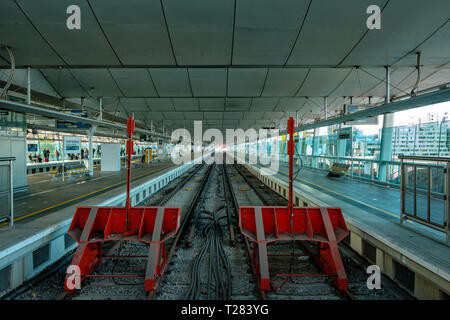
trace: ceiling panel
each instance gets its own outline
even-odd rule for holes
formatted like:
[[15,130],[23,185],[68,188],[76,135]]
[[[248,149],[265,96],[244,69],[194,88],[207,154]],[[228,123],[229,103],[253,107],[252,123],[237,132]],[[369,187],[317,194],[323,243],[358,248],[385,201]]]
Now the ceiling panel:
[[349,75],[331,95],[332,96],[357,96],[364,95],[367,91],[371,89],[380,82],[380,79],[385,80],[385,68],[364,68],[364,71],[356,69],[353,69]]
[[68,16],[65,13],[69,5],[73,4],[74,0],[42,0],[38,1],[32,0],[18,0],[17,2],[20,4],[35,26],[44,37],[55,49],[69,65],[120,65],[119,61],[108,43],[87,2],[81,1],[77,2],[82,14],[81,30],[69,30],[66,26],[66,20]]
[[224,115],[224,120],[238,120],[242,119],[244,113],[242,112],[225,112]]
[[226,92],[227,74],[227,69],[223,68],[217,68],[213,69],[207,68],[201,68],[197,69],[189,69],[189,74],[191,83],[194,96],[202,96],[206,97],[211,96],[225,96]]
[[323,97],[309,97],[305,102],[304,106],[301,109],[303,113],[306,110],[311,110],[314,112],[323,116],[324,114],[324,101]]
[[164,112],[164,115],[165,119],[172,120],[184,120],[184,117],[183,112]]
[[169,98],[146,98],[146,101],[148,105],[151,109],[153,111],[163,112],[164,111],[175,111],[172,100]]
[[306,99],[304,98],[281,98],[275,110],[278,111],[296,111],[301,108],[301,106],[305,103]]
[[261,112],[245,112],[243,118],[243,119],[248,120],[257,120],[261,119],[263,113]]
[[203,113],[201,112],[184,112],[184,118],[190,120],[202,120],[203,118]]
[[237,97],[242,96],[246,97],[253,96],[260,96],[262,91],[267,72],[267,68],[229,68],[228,91],[229,96]]
[[121,104],[130,112],[135,111],[139,111],[146,112],[150,111],[148,106],[144,98],[121,98]]
[[187,71],[185,68],[176,69],[168,68],[156,68],[154,69],[150,69],[150,73],[157,91],[161,97],[183,97],[192,96]]
[[[446,0],[425,1],[419,0],[410,0],[406,1],[390,1],[382,13],[381,26],[381,30],[373,30],[366,35],[345,60],[343,64],[354,65],[379,66],[390,65],[416,48],[422,42],[440,27],[443,23],[449,19],[450,5],[450,1]],[[405,10],[406,5],[410,8],[415,9]],[[445,50],[440,53],[445,55]],[[447,59],[448,57],[440,56]]]
[[173,103],[176,111],[198,111],[199,109],[199,105],[198,98],[173,98]]
[[294,96],[302,83],[309,69],[303,68],[271,68],[267,76],[267,80],[262,95],[264,96],[277,97],[275,96],[283,97]]
[[103,0],[89,1],[104,31],[120,59],[125,65],[171,65],[175,64],[166,27],[159,0],[150,0],[146,1],[136,0],[119,1]]
[[71,69],[71,71],[75,77],[81,84],[88,91],[90,96],[98,97],[105,96],[115,97],[116,96],[123,96],[121,92],[110,75],[107,69]]
[[229,64],[230,58],[233,26],[234,4],[234,0],[193,0],[189,1],[181,0],[162,1],[163,2],[174,50],[177,58],[178,65],[198,65]]
[[218,120],[212,120],[210,119],[203,122],[208,125],[216,125],[221,126],[222,124],[222,119]]
[[[12,48],[16,63],[16,65],[63,65],[64,63],[45,42],[39,34],[27,20],[16,4],[12,1],[2,1],[0,11],[0,41],[1,45],[7,45]],[[9,59],[7,51],[1,48],[0,55],[6,59],[8,63],[0,59],[0,65],[9,65]]]
[[233,57],[233,64],[276,65],[280,65],[284,64],[294,43],[308,6],[308,1],[288,0],[281,0],[277,1],[269,0],[259,0],[256,6],[254,0],[244,0],[242,1],[237,1],[235,29],[235,39]]
[[225,111],[247,111],[250,107],[251,102],[251,98],[227,98],[226,100]]
[[444,83],[449,83],[450,81],[450,68],[444,68],[437,70],[433,71],[437,71],[431,75],[432,76],[421,78],[423,79],[419,84],[419,90],[437,86]]
[[283,112],[265,112],[263,119],[270,120],[278,120],[285,115],[284,114]]
[[218,120],[218,119],[222,120],[223,116],[223,113],[221,112],[204,112],[203,114],[204,118],[209,120],[211,119]]
[[147,118],[147,113],[145,112],[138,112],[134,111],[133,113],[134,115],[134,119],[137,120],[145,120],[146,122]]
[[[415,68],[392,68],[390,73],[391,91],[391,95],[396,95],[401,94],[402,91],[398,89],[400,89],[407,86],[409,83],[408,79],[410,79],[411,75],[415,74]],[[386,91],[385,75],[379,76],[382,81],[380,81],[374,86],[369,90],[365,92],[365,96],[384,96]]]
[[136,69],[136,68],[118,68],[114,69],[109,69],[114,79],[118,84],[121,90],[126,96],[135,97],[148,97],[157,96],[157,94],[147,69],[143,68]]
[[[421,45],[414,51],[422,52],[421,60],[421,64],[429,66],[440,66],[446,64],[450,62],[450,20],[447,20],[447,23],[438,31],[434,35]],[[414,53],[404,57],[404,58],[396,63],[395,66],[417,66],[417,57]]]
[[199,103],[201,112],[202,111],[223,111],[224,109],[224,98],[199,98]]
[[238,123],[236,120],[223,120],[222,122],[222,126],[225,128],[236,128]]
[[298,93],[297,96],[328,96],[346,76],[351,69],[337,68],[311,68],[306,79]]
[[104,112],[105,111],[112,112],[116,109],[120,102],[120,99],[118,98],[108,97],[104,97],[103,100],[102,104]]
[[42,73],[47,80],[53,87],[56,91],[64,97],[80,97],[88,93],[81,87],[77,81],[73,76],[69,70],[65,69],[41,69]]
[[253,120],[240,120],[239,122],[239,126],[243,128],[253,128],[255,123],[254,122]]
[[278,98],[253,98],[252,100],[251,107],[251,111],[269,111],[273,110],[278,103],[280,99]]
[[[366,22],[367,17],[366,10],[369,5],[377,5],[383,7],[387,0],[348,0],[344,1],[326,0],[312,1],[309,13],[287,65],[328,66],[335,66],[343,59],[366,31],[367,31]],[[378,47],[377,53],[381,52]]]

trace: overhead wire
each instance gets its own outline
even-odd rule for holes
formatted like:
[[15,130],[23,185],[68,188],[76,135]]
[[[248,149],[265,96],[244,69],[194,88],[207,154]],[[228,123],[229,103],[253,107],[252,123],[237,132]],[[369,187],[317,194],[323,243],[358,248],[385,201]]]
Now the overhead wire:
[[15,59],[12,50],[7,46],[5,46],[6,51],[7,50],[10,60],[11,67],[11,71],[8,79],[5,86],[0,94],[0,98],[4,99],[3,98],[5,97],[12,82],[15,74]]

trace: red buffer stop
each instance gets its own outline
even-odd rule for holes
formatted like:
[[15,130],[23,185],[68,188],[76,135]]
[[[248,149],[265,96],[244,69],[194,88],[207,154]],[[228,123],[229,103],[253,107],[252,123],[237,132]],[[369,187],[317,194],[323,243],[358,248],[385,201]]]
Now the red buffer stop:
[[[308,207],[293,207],[293,158],[295,149],[294,140],[294,122],[292,116],[288,121],[288,131],[289,139],[288,143],[289,165],[289,201],[287,207],[239,207],[239,224],[242,234],[253,242],[253,263],[260,278],[260,290],[269,290],[270,284],[269,267],[267,245],[282,241],[302,241],[315,242],[317,246],[317,252],[315,259],[318,265],[335,283],[338,290],[347,290],[348,282],[337,244],[349,234],[340,208],[328,208],[322,207],[318,208]],[[291,277],[300,275],[287,275]]]
[[[148,292],[154,290],[166,262],[166,253],[165,242],[176,234],[180,226],[180,208],[156,207],[132,207],[130,199],[131,165],[131,156],[133,152],[133,145],[132,136],[134,132],[134,120],[130,117],[127,122],[127,133],[129,138],[127,142],[127,195],[125,207],[78,207],[76,211],[68,231],[69,236],[79,244],[70,265],[79,267],[81,281],[90,276],[98,265],[102,262],[102,245],[109,241],[137,241],[149,245],[148,255],[145,278],[145,288]],[[68,285],[72,275],[66,274],[65,290],[69,292],[75,290]]]

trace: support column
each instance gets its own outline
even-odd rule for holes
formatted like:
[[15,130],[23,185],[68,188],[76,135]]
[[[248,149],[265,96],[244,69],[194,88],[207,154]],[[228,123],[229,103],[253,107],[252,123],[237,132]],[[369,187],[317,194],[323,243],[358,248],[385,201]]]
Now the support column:
[[313,160],[312,162],[313,168],[317,168],[317,158],[314,156],[318,156],[319,141],[317,140],[319,139],[318,132],[318,128],[315,128],[314,130],[313,137],[313,141],[312,152]]
[[[384,114],[383,125],[381,137],[380,151],[380,155],[379,160],[384,161],[390,161],[392,156],[392,146],[394,127],[394,113],[390,113],[388,114]],[[381,163],[379,166],[379,171],[378,180],[382,182],[386,182],[389,178],[387,175],[387,171],[389,167],[386,163]],[[385,104],[390,103],[390,71],[388,66],[386,66],[386,85]]]
[[31,69],[29,66],[27,69],[27,104],[30,105],[31,103]]
[[89,175],[92,176],[94,175],[93,160],[93,136],[96,130],[96,126],[91,126],[89,130],[88,129],[89,147],[88,153],[89,171]]
[[102,111],[103,103],[103,99],[101,96],[99,99],[99,120],[102,121]]
[[327,115],[328,109],[327,111],[328,106],[328,102],[327,97],[324,97],[324,119],[327,120]]

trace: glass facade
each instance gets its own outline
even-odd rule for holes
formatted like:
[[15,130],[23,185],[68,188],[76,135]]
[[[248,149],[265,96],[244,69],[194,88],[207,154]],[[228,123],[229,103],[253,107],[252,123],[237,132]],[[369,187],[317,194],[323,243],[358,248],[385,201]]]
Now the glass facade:
[[[353,177],[395,185],[400,185],[400,161],[398,157],[402,155],[411,156],[450,157],[450,121],[440,121],[407,126],[398,126],[389,128],[379,129],[378,133],[366,134],[356,126],[348,126],[344,127],[334,126],[303,132],[298,132],[296,142],[296,153],[303,166],[317,169],[328,170],[336,163],[343,164],[348,167],[347,175]],[[426,174],[430,174],[433,191],[442,193],[444,186],[442,168],[437,168],[432,170],[431,174],[421,169],[415,173],[418,185],[427,180]],[[380,159],[381,138],[384,132],[392,133],[392,149],[391,158],[384,161]],[[280,161],[288,161],[285,141],[284,137],[279,137],[278,141],[280,150]],[[324,132],[329,134],[316,135]]]
[[0,110],[0,135],[17,136],[24,136],[26,133],[26,115],[24,114],[7,111]]
[[[442,121],[406,126],[402,126],[380,129],[378,133],[367,135],[356,127],[345,127],[352,128],[351,135],[342,137],[337,128],[333,127],[328,127],[328,131],[333,133],[325,135],[314,135],[313,131],[300,132],[297,150],[299,155],[312,156],[345,157],[355,157],[368,159],[379,160],[380,152],[381,138],[384,131],[389,130],[393,131],[392,151],[392,156],[391,160],[397,160],[399,155],[429,156],[450,157],[450,121]],[[280,148],[281,153],[285,153],[284,148]],[[280,147],[285,146],[281,142]]]

